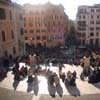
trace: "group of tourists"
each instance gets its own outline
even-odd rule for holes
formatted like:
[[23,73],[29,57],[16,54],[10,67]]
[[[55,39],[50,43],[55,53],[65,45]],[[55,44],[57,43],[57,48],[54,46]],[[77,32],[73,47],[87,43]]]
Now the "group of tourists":
[[100,81],[100,77],[99,79],[100,75],[100,57],[98,53],[99,52],[92,52],[91,55],[87,55],[83,57],[81,61],[81,65],[83,68],[83,70],[80,77],[83,81],[84,80],[87,78],[88,78],[88,82],[92,83],[96,83]]
[[75,84],[76,79],[76,75],[77,75],[75,70],[74,72],[68,71],[66,75],[64,74],[66,73],[62,73],[60,74],[60,78],[61,78],[63,82],[67,83],[67,85],[74,86],[76,86],[76,82]]
[[[13,63],[15,63],[12,70],[14,75],[14,80],[18,82],[26,78],[27,77],[28,77],[27,82],[31,87],[31,85],[30,84],[34,81],[38,80],[38,75],[42,75],[46,77],[47,79],[48,84],[54,86],[55,88],[59,86],[60,84],[60,78],[64,84],[67,85],[72,86],[76,86],[77,71],[76,73],[76,71],[72,72],[71,71],[65,72],[62,71],[62,68],[65,66],[62,64],[69,60],[63,55],[63,58],[59,53],[59,57],[57,54],[50,55],[46,57],[46,56],[39,55],[33,54],[32,54],[28,56],[23,58],[24,59],[15,59],[17,60]],[[80,61],[80,65],[81,65],[83,70],[82,71],[81,75],[80,76],[81,80],[89,79],[88,80],[88,82],[91,83],[96,83],[100,81],[100,56],[98,52],[96,51],[97,52],[93,52],[90,54],[86,54],[82,59],[78,59],[78,64]],[[46,63],[55,63],[57,67],[58,65],[59,71],[58,73],[57,73],[50,70],[50,68],[47,69],[46,66],[47,66]],[[7,73],[4,69],[0,69],[0,77],[5,77]],[[19,63],[21,62],[24,62],[25,64],[25,66],[20,67]],[[42,69],[40,66],[40,64],[46,64],[42,66],[45,66],[45,69]],[[7,63],[6,59],[4,65],[7,66],[8,61]],[[71,58],[70,60],[72,60]]]
[[[76,78],[76,74],[75,70],[72,74],[70,71],[67,73],[66,74],[62,72],[62,68],[64,67],[63,64],[59,64],[59,73],[54,72],[50,70],[51,69],[45,67],[45,69],[43,69],[39,66],[41,65],[34,64],[31,62],[32,60],[31,58],[30,60],[30,64],[25,63],[25,66],[20,67],[19,64],[20,62],[17,61],[12,70],[14,75],[14,82],[17,82],[18,83],[27,77],[28,78],[27,80],[28,86],[31,86],[32,83],[38,80],[38,77],[37,76],[41,75],[45,77],[46,77],[47,81],[47,85],[48,83],[49,87],[52,87],[56,89],[57,88],[60,86],[60,78],[64,83],[66,85],[65,83],[67,82],[69,85],[74,86],[77,84],[75,82]],[[29,88],[27,91],[29,92]],[[17,88],[15,87],[14,87],[15,89]],[[12,85],[15,86],[17,85]]]

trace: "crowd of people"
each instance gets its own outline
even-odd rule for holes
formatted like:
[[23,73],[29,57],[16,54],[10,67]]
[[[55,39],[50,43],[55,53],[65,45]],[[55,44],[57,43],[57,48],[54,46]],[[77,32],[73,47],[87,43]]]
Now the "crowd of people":
[[[14,75],[14,82],[13,86],[15,90],[16,90],[18,83],[23,80],[27,77],[28,77],[27,82],[30,87],[32,82],[39,80],[38,79],[37,75],[42,75],[46,77],[49,85],[55,87],[56,89],[59,85],[60,87],[60,78],[65,85],[67,85],[66,84],[70,86],[76,86],[76,81],[77,73],[79,73],[75,71],[73,72],[69,71],[65,73],[62,70],[62,68],[65,66],[62,64],[67,63],[68,59],[65,55],[63,55],[58,52],[59,53],[52,53],[51,55],[45,56],[40,54],[34,54],[32,53],[31,55],[25,56],[21,58],[17,58],[14,62],[14,65],[12,70]],[[97,51],[85,55],[80,59],[78,59],[77,64],[80,64],[83,70],[80,76],[81,80],[86,81],[84,80],[88,78],[88,82],[91,83],[96,83],[100,81],[100,56],[98,52]],[[57,73],[54,72],[49,69],[46,68],[47,64],[49,65],[49,63],[52,63],[59,67],[59,72]],[[5,69],[0,69],[0,77],[6,77],[7,75],[7,71],[3,70]],[[25,66],[23,66],[20,68],[19,64],[20,62],[24,62],[25,64]],[[45,64],[45,69],[42,69],[40,66],[40,64]],[[74,64],[74,62],[70,63],[73,64]],[[27,91],[29,92],[29,88]],[[7,65],[8,64],[4,65],[7,66]],[[36,94],[37,96],[37,91]],[[50,95],[53,96],[55,95]],[[72,60],[71,58],[70,60]],[[62,96],[61,94],[60,96]]]
[[98,52],[92,52],[91,55],[87,55],[82,58],[81,61],[81,65],[83,68],[83,72],[82,72],[80,77],[81,77],[82,80],[86,79],[87,78],[88,78],[88,82],[91,83],[96,83],[100,81],[100,77],[99,79],[100,75],[100,54],[99,56]]
[[[61,88],[60,82],[60,78],[65,85],[66,85],[66,83],[71,86],[76,86],[76,82],[75,84],[76,78],[76,71],[72,72],[74,73],[70,72],[70,71],[65,74],[64,72],[63,74],[62,68],[65,66],[62,64],[58,64],[59,70],[59,72],[57,73],[52,71],[48,68],[45,67],[45,69],[42,69],[38,64],[35,58],[34,59],[35,60],[31,60],[33,59],[31,55],[30,57],[29,55],[29,59],[28,57],[25,61],[24,59],[25,66],[22,66],[21,69],[19,65],[20,61],[17,61],[12,70],[14,75],[14,81],[13,86],[16,91],[16,89],[17,87],[20,81],[21,81],[27,77],[28,77],[27,81],[28,85],[28,87],[33,85],[30,84],[33,84],[34,81],[38,80],[38,76],[41,75],[45,77],[46,77],[47,81],[49,87],[52,87],[56,89],[57,88],[60,86]],[[52,94],[50,91],[50,95],[54,97],[55,95],[56,94]],[[28,92],[30,92],[29,87],[27,91]],[[60,96],[62,96],[62,93],[60,93]],[[32,61],[35,61],[34,64]],[[37,82],[36,86],[38,84]],[[36,58],[36,55],[35,56]],[[30,61],[27,61],[28,60]],[[28,62],[30,63],[27,63]],[[37,96],[37,93],[36,94]]]

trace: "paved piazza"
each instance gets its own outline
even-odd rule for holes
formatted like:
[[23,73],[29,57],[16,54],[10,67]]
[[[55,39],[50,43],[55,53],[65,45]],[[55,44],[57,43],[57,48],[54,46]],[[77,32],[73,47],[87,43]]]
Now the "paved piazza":
[[[65,68],[63,68],[63,72],[68,72],[70,70],[72,73],[75,69],[77,73],[77,81],[76,79],[77,89],[79,90],[81,97],[82,95],[93,94],[100,94],[100,83],[98,83],[94,85],[90,84],[86,81],[81,81],[79,76],[80,76],[82,69],[80,66],[76,66],[72,65],[64,64]],[[47,79],[46,78],[42,76],[38,76],[39,86],[39,88],[38,95],[42,95],[45,94],[45,95],[49,94],[48,89]],[[8,71],[7,77],[8,78],[6,78],[2,81],[0,82],[0,86],[1,88],[5,88],[10,90],[14,90],[13,87],[13,77],[14,77],[11,71],[9,73]],[[27,78],[25,79],[19,83],[17,88],[16,91],[21,92],[27,93]],[[71,95],[66,88],[64,84],[64,82],[63,84],[61,80],[60,79],[61,86],[63,89],[63,95]],[[57,72],[57,74],[59,69],[55,66],[49,68],[51,69],[51,70],[56,72]],[[74,88],[71,90],[75,93],[76,92]],[[23,64],[20,64],[21,67]]]

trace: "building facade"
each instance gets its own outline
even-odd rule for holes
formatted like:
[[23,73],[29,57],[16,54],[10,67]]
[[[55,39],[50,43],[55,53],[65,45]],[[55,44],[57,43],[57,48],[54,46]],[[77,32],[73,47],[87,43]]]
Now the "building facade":
[[18,40],[19,36],[18,33],[19,35],[18,31],[19,27],[16,27],[20,25],[20,23],[15,23],[20,21],[19,20],[19,19],[16,18],[16,14],[15,10],[17,10],[17,9],[14,5],[10,0],[0,0],[0,58],[5,57],[9,57],[9,56],[13,58],[17,57],[18,55],[19,57],[21,50],[19,53],[19,47]]
[[25,42],[24,29],[24,15],[23,17],[24,13],[24,8],[23,10],[22,6],[19,5],[15,3],[13,5],[13,13],[15,26],[15,30],[17,37],[18,51],[18,55],[22,56],[23,55],[25,54]]
[[62,5],[54,5],[50,3],[47,3],[43,5],[24,5],[25,15],[24,14],[25,22],[25,38],[27,42],[31,45],[32,44],[34,44],[34,46],[40,45],[44,46],[51,47],[61,46],[65,44],[65,37],[64,37],[68,30],[68,18],[64,11],[64,9]]
[[78,9],[77,18],[76,16],[77,26],[78,36],[80,40],[80,44],[83,45],[88,45],[100,47],[100,5],[98,4],[97,4],[93,6],[80,6]]

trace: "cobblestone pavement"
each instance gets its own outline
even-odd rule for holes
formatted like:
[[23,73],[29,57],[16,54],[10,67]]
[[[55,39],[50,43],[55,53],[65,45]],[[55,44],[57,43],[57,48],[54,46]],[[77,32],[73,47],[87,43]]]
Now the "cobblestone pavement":
[[[73,72],[75,69],[76,71],[78,75],[77,74],[77,79],[76,81],[77,87],[73,87],[72,89],[72,87],[69,89],[65,87],[64,83],[60,80],[60,83],[63,90],[63,95],[62,100],[65,100],[66,95],[68,99],[69,100],[73,100],[69,98],[72,98],[70,97],[72,96],[73,99],[73,96],[72,95],[77,94],[79,93],[81,95],[80,98],[82,97],[83,99],[81,100],[85,100],[84,94],[85,95],[95,95],[93,94],[97,95],[97,97],[99,96],[100,92],[100,83],[98,83],[94,85],[90,84],[86,81],[81,81],[79,75],[80,77],[80,74],[82,70],[83,69],[79,66],[69,65],[65,64],[65,66],[64,64],[65,68],[63,68],[63,72],[68,72],[69,70]],[[48,98],[48,100],[51,100],[50,98],[52,97],[49,96],[48,87],[47,80],[46,78],[42,76],[38,76],[38,96],[31,96],[33,97],[28,96],[32,99],[24,99],[27,100],[47,100],[46,98]],[[14,92],[13,83],[14,81],[13,82],[13,77],[14,77],[11,71],[9,73],[8,71],[7,77],[8,78],[6,78],[1,82],[0,83],[0,87],[3,88],[4,88],[10,91],[13,91],[13,92],[10,93],[13,94]],[[29,93],[27,93],[27,86],[28,88],[27,82],[27,78],[24,79],[24,80],[19,83],[17,88],[15,92],[17,93],[18,92],[20,94],[19,92],[26,93],[23,95],[27,96],[25,95],[34,95],[34,93],[33,92]],[[58,74],[58,68],[54,66],[55,67],[50,67],[51,70],[57,72]],[[58,95],[56,92],[56,94],[57,97],[55,98],[59,98],[56,100],[61,100],[59,96],[57,96]],[[6,100],[20,100],[18,99],[3,99]],[[3,93],[1,90],[3,89],[0,89],[0,95],[4,94]],[[95,99],[91,98],[91,100],[96,100],[98,99]],[[91,96],[87,97],[89,98],[88,100],[90,100],[90,99]],[[75,100],[78,100],[78,97],[76,97]],[[21,97],[23,97],[22,94]],[[11,96],[13,97],[12,94]],[[8,91],[7,93],[9,93]],[[24,100],[23,98],[22,100]],[[99,98],[98,100],[99,100],[100,100]],[[43,98],[45,99],[42,99]]]

